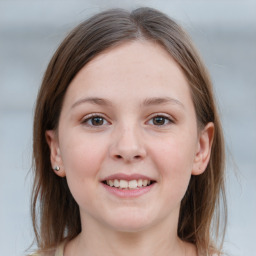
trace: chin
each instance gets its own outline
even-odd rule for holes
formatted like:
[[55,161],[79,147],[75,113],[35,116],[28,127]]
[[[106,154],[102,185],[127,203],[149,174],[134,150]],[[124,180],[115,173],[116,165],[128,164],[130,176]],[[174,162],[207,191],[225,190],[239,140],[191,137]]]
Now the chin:
[[139,232],[145,230],[149,227],[154,223],[154,221],[149,219],[148,216],[146,216],[142,214],[139,216],[132,214],[129,215],[125,214],[115,218],[109,223],[112,229],[117,231],[119,232],[123,232],[130,233]]
[[131,223],[131,225],[128,225],[126,222],[126,225],[123,225],[123,223],[120,225],[111,226],[113,227],[111,228],[115,231],[125,233],[137,233],[145,230],[151,225],[141,225],[143,224],[138,225],[134,225],[134,223]]

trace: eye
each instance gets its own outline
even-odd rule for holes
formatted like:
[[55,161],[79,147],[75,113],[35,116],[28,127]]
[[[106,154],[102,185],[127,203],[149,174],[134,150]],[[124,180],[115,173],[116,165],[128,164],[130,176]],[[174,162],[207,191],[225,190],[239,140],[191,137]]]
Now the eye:
[[81,122],[84,124],[88,126],[101,126],[109,124],[109,122],[103,117],[99,115],[90,115],[90,116],[86,118]]
[[149,120],[149,124],[157,126],[162,126],[167,125],[171,123],[173,123],[173,120],[172,122],[171,118],[161,115],[158,115],[154,117]]

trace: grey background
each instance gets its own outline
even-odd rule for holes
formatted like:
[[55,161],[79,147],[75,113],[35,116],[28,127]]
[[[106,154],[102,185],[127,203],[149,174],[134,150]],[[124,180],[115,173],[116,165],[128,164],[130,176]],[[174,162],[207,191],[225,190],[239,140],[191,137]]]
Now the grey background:
[[45,1],[41,0],[27,1],[19,1],[0,1],[0,255],[13,256],[22,255],[33,239],[33,235],[30,218],[29,205],[31,186],[32,181],[29,172],[31,164],[32,124],[34,104],[38,88],[47,64],[57,46],[69,30],[90,15],[110,7],[119,7],[132,8],[146,5],[160,9],[176,19],[189,32],[207,65],[211,73],[223,123],[228,152],[227,175],[227,191],[229,210],[228,230],[225,245],[226,251],[233,256],[256,256],[255,244],[256,238],[256,117],[256,1],[215,1],[211,0],[201,1],[97,1]]

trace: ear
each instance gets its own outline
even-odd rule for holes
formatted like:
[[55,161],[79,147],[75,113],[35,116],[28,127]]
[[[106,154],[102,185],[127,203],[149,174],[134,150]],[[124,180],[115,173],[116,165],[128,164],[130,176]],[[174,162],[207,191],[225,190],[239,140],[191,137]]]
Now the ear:
[[214,124],[211,122],[204,127],[204,129],[200,132],[198,140],[198,144],[193,166],[192,175],[198,175],[202,174],[205,170],[208,164],[210,157],[211,153],[211,149],[214,135]]
[[[59,146],[58,138],[55,130],[47,130],[45,134],[47,143],[48,143],[50,150],[50,158],[52,166],[53,171],[59,176],[61,177],[65,177],[66,176],[64,168],[62,161],[61,154]],[[59,170],[58,171],[54,169],[57,165],[59,168]]]

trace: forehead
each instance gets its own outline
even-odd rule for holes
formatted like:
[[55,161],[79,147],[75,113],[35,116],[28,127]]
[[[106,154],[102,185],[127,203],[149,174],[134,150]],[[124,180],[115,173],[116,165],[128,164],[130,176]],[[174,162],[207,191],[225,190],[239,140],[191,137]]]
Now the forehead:
[[190,98],[189,87],[186,78],[178,64],[164,48],[158,44],[149,41],[139,40],[124,43],[120,45],[107,50],[100,54],[83,67],[74,78],[68,88],[66,98],[74,100],[85,94],[89,97],[100,96],[110,98],[114,95],[122,98],[122,95],[128,95],[133,98],[146,97],[152,97],[173,96],[179,98],[186,96]]
[[169,53],[162,46],[155,42],[144,40],[135,40],[133,41],[129,41],[115,47],[108,49],[100,54],[87,64],[78,74],[82,72],[95,72],[98,68],[97,72],[105,73],[106,74],[111,74],[113,78],[119,73],[116,71],[121,71],[129,77],[135,73],[150,76],[150,74],[155,75],[161,76],[165,71],[170,71],[172,70],[178,75],[184,76],[179,66]]

